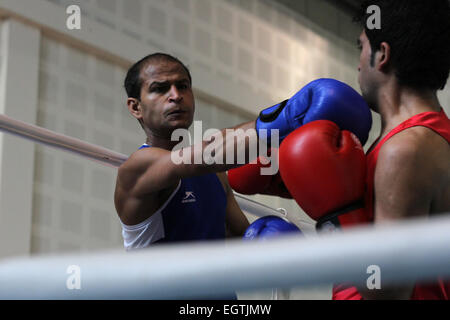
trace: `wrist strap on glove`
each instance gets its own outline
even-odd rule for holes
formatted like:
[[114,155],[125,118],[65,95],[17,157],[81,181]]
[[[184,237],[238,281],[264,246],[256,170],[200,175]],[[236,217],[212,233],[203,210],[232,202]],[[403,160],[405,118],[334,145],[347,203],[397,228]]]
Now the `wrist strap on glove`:
[[[279,103],[275,110],[272,111],[267,113],[264,113],[265,110],[267,110],[268,109],[263,110],[260,112],[259,117],[260,121],[265,122],[272,122],[277,118],[284,108],[289,100],[287,99],[280,103]],[[270,107],[270,108],[274,107],[274,106]]]
[[[317,231],[328,230],[334,230],[349,226],[347,223],[344,224],[343,218],[350,218],[344,220],[350,220],[351,225],[363,222],[365,220],[364,213],[364,203],[362,199],[354,203],[341,209],[337,210],[332,213],[321,218],[317,221],[316,228]],[[348,217],[352,215],[355,217]]]

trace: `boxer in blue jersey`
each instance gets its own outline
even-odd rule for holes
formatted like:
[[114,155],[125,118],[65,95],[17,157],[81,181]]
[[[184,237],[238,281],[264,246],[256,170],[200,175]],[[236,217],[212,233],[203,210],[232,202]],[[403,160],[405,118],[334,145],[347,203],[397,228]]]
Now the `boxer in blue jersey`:
[[[139,122],[146,134],[146,141],[118,170],[114,200],[122,226],[125,250],[146,248],[155,243],[190,241],[222,241],[227,237],[241,237],[249,224],[247,219],[237,204],[225,173],[216,173],[203,167],[177,165],[171,161],[170,152],[180,142],[171,140],[172,132],[177,129],[188,129],[193,121],[195,105],[190,72],[179,60],[168,55],[159,53],[145,57],[131,67],[125,80],[125,87],[128,95],[127,104],[130,112]],[[225,296],[212,298],[232,300],[237,298],[233,292]]]
[[208,240],[223,240],[227,236],[242,236],[249,224],[236,202],[225,173],[217,173],[193,166],[180,166],[173,163],[170,158],[170,151],[180,142],[171,140],[172,131],[180,128],[188,129],[193,121],[195,105],[190,72],[182,62],[169,55],[158,53],[144,58],[131,67],[125,80],[125,86],[128,96],[127,105],[130,112],[139,122],[147,135],[146,143],[134,153],[128,159],[119,169],[117,178],[115,194],[115,203],[122,225],[125,249],[129,250],[147,247],[153,243],[160,242],[197,241]]

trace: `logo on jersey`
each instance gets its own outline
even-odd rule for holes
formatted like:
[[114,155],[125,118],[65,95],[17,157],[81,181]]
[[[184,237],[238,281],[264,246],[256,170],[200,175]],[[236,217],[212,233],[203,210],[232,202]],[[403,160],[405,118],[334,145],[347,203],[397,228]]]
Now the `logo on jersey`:
[[185,196],[182,200],[181,203],[185,203],[196,202],[196,199],[194,193],[189,191],[187,191],[185,192]]

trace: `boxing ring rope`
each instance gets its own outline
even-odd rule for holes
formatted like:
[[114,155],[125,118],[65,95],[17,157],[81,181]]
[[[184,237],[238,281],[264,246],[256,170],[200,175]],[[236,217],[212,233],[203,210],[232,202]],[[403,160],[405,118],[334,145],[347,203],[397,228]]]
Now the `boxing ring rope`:
[[[408,281],[432,279],[438,274],[450,278],[450,217],[445,218],[406,222],[401,224],[372,228],[366,228],[314,238],[298,236],[285,236],[267,242],[234,240],[224,244],[215,242],[173,245],[162,245],[132,252],[107,251],[96,253],[11,259],[0,262],[0,299],[174,299],[204,297],[212,298],[238,290],[315,285],[351,281],[364,286],[369,276],[366,269],[374,264],[381,269],[381,286],[388,282],[400,283]],[[80,269],[80,289],[68,290],[67,283],[69,277],[67,269],[74,264]]]
[[[450,214],[437,218],[410,220],[382,226],[368,226],[331,234],[320,234],[310,237],[295,235],[284,236],[270,241],[248,241],[232,240],[225,242],[211,242],[156,245],[146,249],[128,252],[117,250],[81,254],[7,258],[0,261],[0,299],[171,299],[205,297],[212,298],[232,291],[315,285],[349,281],[365,285],[370,275],[367,268],[374,265],[379,267],[382,284],[434,279],[437,275],[450,278]],[[125,160],[126,156],[28,124],[0,115],[0,130],[41,143],[76,153],[83,156],[115,167]],[[78,266],[80,273],[80,288],[71,290],[68,286],[70,275],[70,266]],[[238,202],[247,204],[256,211],[273,214],[280,212],[272,208],[265,211],[250,200],[242,202],[238,197]]]

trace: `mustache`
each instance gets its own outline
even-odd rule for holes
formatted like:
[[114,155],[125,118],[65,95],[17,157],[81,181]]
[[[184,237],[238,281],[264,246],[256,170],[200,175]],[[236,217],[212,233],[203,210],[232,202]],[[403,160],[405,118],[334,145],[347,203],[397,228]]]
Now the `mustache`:
[[186,113],[189,112],[189,108],[185,107],[178,106],[176,107],[171,108],[165,112],[165,115],[168,116],[174,114],[182,113]]

